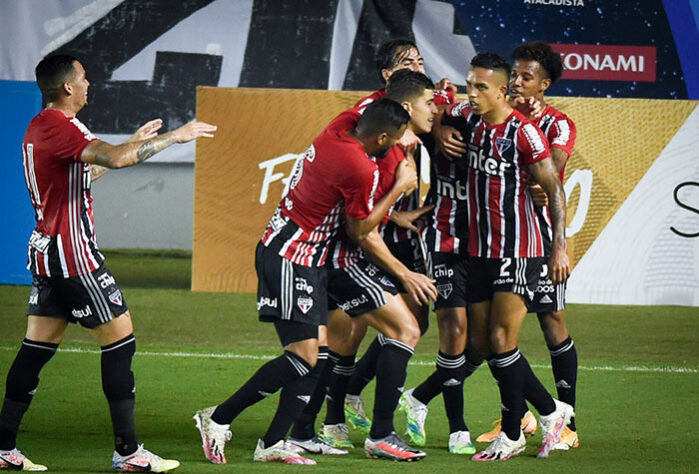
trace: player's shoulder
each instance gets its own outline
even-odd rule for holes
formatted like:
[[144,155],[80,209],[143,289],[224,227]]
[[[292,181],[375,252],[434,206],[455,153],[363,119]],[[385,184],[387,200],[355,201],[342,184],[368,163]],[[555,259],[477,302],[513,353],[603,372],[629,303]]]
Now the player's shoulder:
[[545,108],[543,116],[550,116],[556,122],[560,121],[564,121],[569,123],[573,128],[575,125],[574,121],[566,114],[559,109],[548,103],[546,108]]
[[386,93],[385,88],[382,88],[376,91],[375,91],[369,95],[364,97],[358,101],[355,105],[356,108],[364,108],[374,101],[384,98],[386,98]]

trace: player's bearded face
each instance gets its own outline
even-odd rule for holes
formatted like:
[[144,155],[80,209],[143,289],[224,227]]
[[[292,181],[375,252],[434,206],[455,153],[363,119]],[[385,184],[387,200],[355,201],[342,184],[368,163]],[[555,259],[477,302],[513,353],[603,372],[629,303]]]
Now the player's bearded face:
[[434,92],[430,89],[425,89],[421,95],[410,102],[411,106],[411,129],[417,134],[429,133],[432,129],[435,117],[438,111],[434,103]]
[[513,65],[509,83],[509,89],[511,98],[515,98],[520,96],[526,98],[535,97],[539,94],[544,92],[546,88],[544,83],[545,75],[538,61],[516,60]]
[[372,155],[378,158],[384,158],[389,150],[396,145],[403,135],[407,128],[407,125],[403,125],[401,128],[395,131],[391,134],[385,133],[380,135],[378,139],[377,148]]

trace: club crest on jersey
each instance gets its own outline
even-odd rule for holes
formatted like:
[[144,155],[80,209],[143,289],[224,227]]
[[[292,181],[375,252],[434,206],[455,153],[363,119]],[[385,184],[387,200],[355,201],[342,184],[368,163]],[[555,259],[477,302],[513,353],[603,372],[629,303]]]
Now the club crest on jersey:
[[380,280],[380,281],[384,286],[393,287],[395,286],[387,276],[382,276]]
[[498,151],[501,156],[512,146],[512,140],[507,138],[501,137],[497,137],[496,140],[496,147]]
[[122,295],[119,289],[117,289],[117,290],[110,294],[109,296],[109,300],[116,305],[120,306],[123,304],[123,300]]
[[449,297],[453,290],[453,285],[450,283],[447,284],[437,285],[437,289],[439,294],[443,299],[447,299]]
[[303,314],[307,314],[310,309],[312,308],[313,304],[313,300],[311,297],[307,296],[300,296],[297,300],[297,305],[299,308],[303,313]]

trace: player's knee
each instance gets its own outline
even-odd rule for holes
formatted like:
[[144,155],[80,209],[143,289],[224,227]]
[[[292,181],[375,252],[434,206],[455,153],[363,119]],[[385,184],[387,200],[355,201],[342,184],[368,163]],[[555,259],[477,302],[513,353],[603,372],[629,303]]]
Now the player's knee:
[[124,400],[134,398],[135,386],[134,375],[131,369],[131,364],[133,356],[135,352],[135,339],[132,333],[130,335],[120,340],[108,345],[101,347],[101,373],[103,390],[107,399],[110,401]]
[[412,319],[410,323],[405,324],[400,327],[397,339],[411,346],[411,347],[415,347],[420,339],[421,333],[420,328],[415,319]]
[[501,327],[496,327],[491,330],[489,337],[489,341],[492,352],[496,354],[504,352],[508,349],[508,343],[506,331]]

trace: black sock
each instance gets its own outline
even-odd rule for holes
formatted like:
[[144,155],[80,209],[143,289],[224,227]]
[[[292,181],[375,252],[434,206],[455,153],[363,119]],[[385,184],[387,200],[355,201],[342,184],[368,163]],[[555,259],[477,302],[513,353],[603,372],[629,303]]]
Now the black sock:
[[312,370],[318,374],[316,385],[310,400],[301,413],[292,428],[291,437],[301,440],[307,440],[312,438],[315,434],[315,422],[318,414],[321,408],[327,392],[327,383],[334,364],[333,359],[329,357],[328,346],[319,346],[318,359],[316,366]]
[[474,358],[468,345],[464,352],[465,361],[464,365],[465,375],[465,380],[469,377],[479,368],[482,363],[482,359],[477,362],[473,362]]
[[[524,398],[537,410],[539,414],[545,416],[551,414],[555,409],[555,404],[551,396],[533,372],[528,362],[522,354],[519,362],[525,374],[524,391]],[[526,404],[524,411],[526,413]]]
[[289,351],[285,351],[282,355],[266,363],[241,387],[229,398],[215,409],[211,417],[213,421],[219,424],[229,424],[245,409],[277,391],[291,382],[308,373],[308,364],[300,357]]
[[516,348],[510,351],[496,355],[489,361],[489,365],[494,376],[498,383],[501,398],[502,430],[511,440],[515,440],[519,439],[521,428],[521,419],[524,413],[524,384],[526,371],[522,364],[518,362],[522,359],[520,351]]
[[453,355],[444,354],[440,351],[437,358],[437,370],[441,375],[441,380],[442,391],[446,415],[449,422],[450,429],[450,433],[461,431],[469,431],[464,419],[463,408],[464,404],[463,381],[466,375],[465,364],[465,358],[463,354]]
[[9,371],[6,381],[6,390],[2,408],[0,412],[0,450],[11,450],[15,448],[16,436],[24,414],[30,405],[39,383],[39,374],[44,365],[52,358],[58,348],[57,344],[33,341],[25,338]]
[[373,341],[365,353],[355,365],[355,371],[351,378],[347,387],[347,394],[359,396],[363,390],[376,375],[377,365],[380,352],[386,340],[382,334],[378,334]]
[[328,388],[326,404],[326,416],[324,424],[328,425],[332,425],[340,423],[345,423],[344,408],[344,402],[347,391],[347,387],[351,377],[354,372],[355,364],[354,364],[356,355],[342,356],[338,355],[338,359],[332,370],[328,383]]
[[300,357],[296,356],[296,361],[300,363],[307,373],[284,385],[281,393],[277,410],[273,419],[266,433],[262,439],[265,447],[270,447],[286,437],[286,435],[294,422],[295,422],[310,400],[318,381],[319,373]]
[[389,435],[394,430],[393,417],[407,374],[407,364],[414,351],[412,347],[402,342],[388,338],[384,338],[385,343],[380,352],[377,364],[375,399],[370,435],[371,439],[379,439]]
[[138,448],[135,430],[134,418],[135,398],[135,385],[133,373],[131,369],[132,359],[135,352],[135,341],[134,334],[130,335],[111,344],[101,347],[101,374],[103,391],[108,401],[115,439],[115,450],[122,456],[134,453]]
[[438,368],[430,374],[426,379],[413,390],[412,394],[414,398],[426,405],[442,391],[442,375]]
[[[575,407],[578,360],[576,348],[572,339],[569,337],[559,345],[549,348],[551,356],[552,367],[557,389],[558,399]],[[574,418],[571,418],[569,425],[570,429],[576,430]]]

